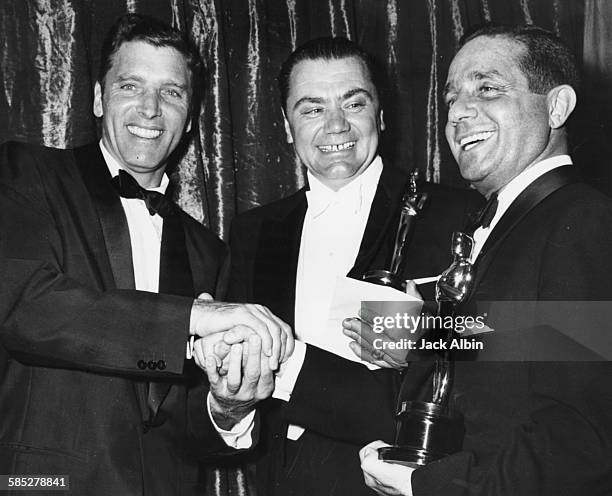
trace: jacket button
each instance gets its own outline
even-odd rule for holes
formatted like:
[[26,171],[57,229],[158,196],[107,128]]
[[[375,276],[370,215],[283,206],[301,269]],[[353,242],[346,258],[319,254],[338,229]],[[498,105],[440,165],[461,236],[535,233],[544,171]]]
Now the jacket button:
[[166,364],[164,360],[159,360],[157,363],[157,368],[160,370],[164,370],[166,368]]
[[147,367],[147,365],[145,361],[141,359],[137,363],[138,368],[142,370],[146,369]]
[[150,360],[147,365],[150,370],[155,370],[157,367],[157,362]]

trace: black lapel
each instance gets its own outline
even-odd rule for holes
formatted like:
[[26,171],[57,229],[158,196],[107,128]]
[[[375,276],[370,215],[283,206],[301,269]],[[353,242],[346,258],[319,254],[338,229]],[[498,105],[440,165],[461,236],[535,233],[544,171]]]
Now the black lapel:
[[[179,208],[173,204],[172,212],[164,217],[161,244],[159,286],[159,293],[191,297],[195,297],[195,292],[190,263],[186,245],[184,228]],[[155,424],[160,419],[152,420],[157,414],[160,406],[167,395],[172,383],[165,381],[150,381],[147,402],[151,417],[151,423]]]
[[476,275],[474,285],[475,290],[494,257],[494,251],[519,222],[535,207],[551,194],[566,185],[579,181],[579,177],[573,166],[563,166],[552,170],[540,177],[526,188],[513,202],[495,226],[486,241],[476,261]]
[[98,143],[78,148],[74,150],[75,159],[93,203],[97,209],[108,256],[116,287],[122,289],[135,289],[130,238],[128,224],[118,195],[112,186],[110,173],[106,165]]
[[268,218],[262,221],[261,232],[257,249],[255,256],[256,264],[254,268],[254,287],[256,292],[254,296],[255,301],[268,305],[285,321],[293,325],[294,320],[295,288],[297,267],[302,231],[307,205],[304,189],[299,192],[282,207],[286,210],[273,218]]
[[[128,224],[118,195],[112,185],[110,173],[102,155],[99,144],[95,143],[74,150],[75,159],[89,193],[91,199],[97,210],[111,268],[116,287],[120,289],[135,289],[131,247]],[[137,398],[141,411],[142,419],[146,421],[149,417],[147,402],[147,383],[142,381],[135,381],[134,385]]]
[[359,280],[366,271],[373,269],[388,269],[387,265],[390,261],[393,240],[398,220],[398,209],[407,180],[405,175],[387,165],[383,169],[372,204],[359,251],[354,265],[347,275]]

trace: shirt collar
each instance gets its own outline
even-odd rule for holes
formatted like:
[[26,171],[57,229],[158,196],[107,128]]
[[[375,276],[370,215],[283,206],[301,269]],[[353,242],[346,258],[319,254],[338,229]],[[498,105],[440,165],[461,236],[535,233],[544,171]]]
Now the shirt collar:
[[355,213],[359,213],[366,204],[369,208],[375,194],[383,167],[381,156],[376,156],[370,165],[358,176],[337,191],[335,191],[325,185],[312,174],[308,170],[307,174],[309,189],[306,193],[308,205],[308,215],[313,218],[317,217],[327,210],[332,204],[339,204],[347,206]]
[[571,157],[568,155],[557,155],[535,163],[529,166],[512,180],[498,192],[498,207],[496,213],[491,222],[490,229],[492,229],[497,222],[518,196],[531,184],[542,175],[552,170],[562,166],[573,164]]
[[[112,177],[116,177],[121,169],[126,170],[115,159],[106,148],[100,139],[99,144],[100,148],[107,167]],[[160,193],[165,194],[167,188],[169,184],[169,180],[168,175],[164,173],[161,180],[160,186],[153,188],[145,188],[150,191],[155,191]]]

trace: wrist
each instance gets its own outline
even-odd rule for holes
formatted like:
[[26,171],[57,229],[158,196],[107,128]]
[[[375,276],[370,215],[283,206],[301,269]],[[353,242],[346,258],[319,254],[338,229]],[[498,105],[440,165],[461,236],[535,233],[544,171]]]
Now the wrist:
[[214,421],[221,429],[229,431],[238,423],[254,410],[256,401],[242,402],[230,401],[217,398],[214,394],[210,394],[210,411]]

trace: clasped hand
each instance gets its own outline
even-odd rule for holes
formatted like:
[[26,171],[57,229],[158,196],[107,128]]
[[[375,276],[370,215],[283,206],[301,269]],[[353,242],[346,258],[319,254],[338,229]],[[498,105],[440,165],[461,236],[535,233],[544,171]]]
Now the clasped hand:
[[193,352],[195,363],[206,372],[210,385],[211,396],[210,401],[211,411],[216,423],[222,428],[228,430],[253,410],[255,403],[270,396],[274,388],[274,371],[292,354],[294,347],[294,340],[291,328],[264,306],[255,304],[237,304],[212,301],[209,295],[203,294],[195,301],[192,310],[192,329],[203,338],[195,342]]

